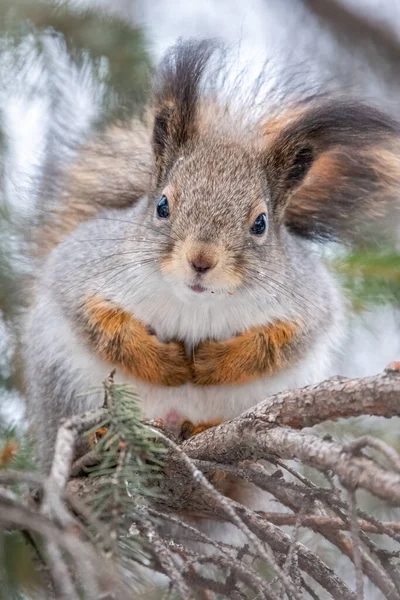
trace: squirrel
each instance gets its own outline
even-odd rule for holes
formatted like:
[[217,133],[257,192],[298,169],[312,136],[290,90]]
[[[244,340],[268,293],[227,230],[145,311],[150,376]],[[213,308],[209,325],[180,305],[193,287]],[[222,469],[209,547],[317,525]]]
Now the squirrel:
[[204,81],[215,46],[207,40],[189,40],[170,49],[158,68],[145,119],[134,118],[130,126],[111,128],[102,139],[87,144],[61,184],[60,206],[46,214],[38,238],[40,269],[24,324],[23,345],[29,416],[36,437],[39,460],[43,469],[49,469],[59,420],[102,405],[104,397],[98,386],[115,366],[117,381],[135,383],[146,419],[161,418],[172,428],[189,421],[191,434],[234,416],[276,392],[318,382],[329,376],[346,338],[346,303],[339,285],[314,248],[314,242],[334,239],[350,243],[364,235],[367,222],[384,218],[397,195],[399,124],[383,112],[358,101],[338,98],[317,98],[291,106],[269,119],[264,115],[249,126],[245,107],[236,110],[207,90]]

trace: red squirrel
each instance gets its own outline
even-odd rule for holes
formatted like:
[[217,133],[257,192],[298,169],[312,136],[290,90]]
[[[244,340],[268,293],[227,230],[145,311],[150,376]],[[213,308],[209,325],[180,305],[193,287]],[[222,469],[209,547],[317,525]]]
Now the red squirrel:
[[133,382],[141,398],[144,417],[192,423],[191,433],[235,416],[275,392],[320,381],[328,375],[346,336],[345,304],[340,286],[312,247],[312,240],[339,239],[351,242],[368,220],[380,217],[397,194],[399,125],[380,111],[358,102],[325,97],[283,109],[280,118],[259,117],[251,127],[238,111],[208,93],[203,82],[214,46],[206,41],[188,41],[171,49],[159,66],[145,118],[109,130],[102,139],[87,144],[62,183],[61,202],[45,221],[38,237],[42,255],[33,300],[27,314],[23,343],[30,419],[34,427],[41,464],[47,470],[52,454],[57,426],[62,418],[102,405],[102,392],[92,392],[115,366],[117,381]]

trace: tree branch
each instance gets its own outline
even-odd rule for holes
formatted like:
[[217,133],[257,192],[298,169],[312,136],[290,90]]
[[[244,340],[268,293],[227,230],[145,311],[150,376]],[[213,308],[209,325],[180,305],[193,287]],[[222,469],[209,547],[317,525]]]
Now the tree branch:
[[291,391],[279,393],[259,404],[252,412],[261,419],[262,415],[269,423],[300,429],[313,426],[326,421],[367,415],[382,416],[388,418],[400,415],[400,371],[395,368],[396,362],[381,374],[361,379],[350,379],[342,377],[335,377],[317,385]]
[[311,426],[322,421],[365,414],[392,416],[400,414],[400,376],[397,370],[388,369],[382,375],[356,380],[335,378],[318,385],[276,395],[244,413],[235,419],[208,430],[183,443],[182,448],[192,459],[211,461],[230,464],[249,459],[254,460],[278,456],[285,459],[297,460],[321,470],[334,472],[345,486],[352,488],[359,487],[367,489],[378,497],[395,504],[400,505],[400,475],[381,468],[368,458],[351,456],[340,444],[279,425],[290,425],[298,428]]
[[[123,485],[113,511],[118,511],[119,501],[124,508],[119,531],[131,531],[132,523],[145,540],[145,554],[149,553],[150,567],[169,577],[174,591],[182,597],[197,596],[192,584],[200,589],[219,590],[228,597],[247,598],[245,589],[252,589],[261,599],[274,600],[286,593],[293,598],[301,598],[306,573],[336,599],[355,600],[355,595],[335,573],[313,552],[298,540],[298,528],[308,527],[321,534],[356,564],[357,592],[361,598],[362,572],[391,600],[396,600],[399,577],[396,565],[390,562],[394,555],[385,554],[367,534],[386,534],[397,540],[400,530],[400,523],[382,523],[356,508],[354,497],[350,508],[342,496],[342,490],[334,484],[334,473],[351,492],[361,486],[384,500],[400,505],[400,473],[387,469],[362,454],[364,447],[372,447],[389,459],[389,467],[399,468],[399,455],[389,446],[367,435],[345,446],[299,429],[331,419],[366,414],[392,416],[400,414],[400,373],[395,365],[378,376],[357,380],[335,378],[317,385],[276,395],[231,421],[197,435],[179,445],[152,424],[146,426],[169,448],[164,457],[164,476],[153,481],[159,492],[153,506],[145,506],[142,500],[129,494],[128,503],[122,501]],[[0,474],[0,485],[37,483],[43,490],[41,513],[32,511],[51,557],[48,563],[53,576],[58,582],[58,594],[66,598],[82,588],[82,583],[89,587],[88,598],[95,598],[99,590],[97,549],[119,548],[112,555],[121,569],[138,560],[134,552],[128,553],[129,538],[118,541],[98,519],[84,500],[95,498],[122,473],[121,469],[130,450],[125,445],[119,446],[113,459],[118,468],[97,478],[82,477],[68,481],[71,474],[99,458],[97,448],[73,465],[72,461],[82,433],[106,420],[113,426],[108,408],[67,420],[58,431],[53,465],[46,480],[11,471]],[[211,484],[215,471],[222,471],[240,483],[241,479],[266,491],[296,514],[255,512],[223,494]],[[238,528],[247,539],[243,555],[231,546],[214,540],[181,518],[182,511],[187,516],[228,522]],[[320,488],[282,459],[299,460],[326,473],[330,486]],[[15,504],[17,498],[2,493],[0,503],[7,520],[18,514],[23,525],[27,523],[25,508]],[[247,565],[246,560],[256,557],[271,567],[277,576],[271,581],[261,579],[256,569]],[[206,547],[208,552],[202,553],[176,542],[180,539]],[[258,460],[268,460],[277,467],[272,475]],[[217,580],[203,576],[202,567],[216,571]],[[292,537],[279,528],[289,524],[295,528]],[[72,556],[72,539],[80,550]],[[285,480],[285,470],[296,479]],[[226,583],[217,581],[223,572]],[[50,527],[57,532],[53,535],[47,534]],[[127,580],[121,574],[121,586]]]
[[[350,531],[350,525],[339,518],[335,517],[316,515],[304,515],[301,519],[301,523],[303,527],[307,527],[312,529],[327,528],[337,531]],[[258,514],[271,523],[280,526],[295,526],[297,521],[297,515],[289,513],[267,512],[258,512]],[[375,534],[384,534],[381,528],[367,521],[358,519],[358,526],[362,531]],[[397,532],[400,532],[400,521],[382,522],[383,526]]]

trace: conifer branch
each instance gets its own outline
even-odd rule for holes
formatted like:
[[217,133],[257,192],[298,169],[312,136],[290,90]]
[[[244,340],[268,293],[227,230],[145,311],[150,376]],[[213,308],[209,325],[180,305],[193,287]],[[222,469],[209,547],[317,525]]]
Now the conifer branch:
[[[142,586],[140,570],[144,565],[167,576],[173,590],[182,598],[197,598],[201,590],[244,600],[252,589],[261,598],[276,600],[285,593],[300,599],[303,590],[319,596],[305,579],[306,574],[334,598],[352,600],[362,597],[362,575],[368,577],[389,600],[398,598],[399,573],[395,561],[400,552],[385,552],[369,534],[389,535],[394,542],[400,543],[400,526],[397,521],[385,522],[372,517],[356,506],[355,497],[356,488],[364,487],[379,498],[400,506],[399,456],[392,447],[368,435],[345,445],[301,431],[303,427],[344,416],[374,414],[394,416],[400,413],[400,380],[398,364],[394,363],[383,373],[374,377],[357,380],[335,378],[319,385],[276,395],[231,421],[204,432],[179,444],[153,423],[141,423],[139,400],[135,392],[110,380],[106,382],[107,407],[66,421],[59,429],[52,468],[47,478],[10,470],[0,471],[0,522],[41,535],[48,550],[52,555],[48,565],[60,597],[68,597],[82,589],[82,580],[87,582],[86,597],[94,597],[118,578],[121,591]],[[300,536],[305,527],[321,534],[354,562],[357,582],[356,594],[312,551],[303,544]],[[256,511],[223,494],[219,483],[230,479],[266,491],[291,513]],[[242,533],[244,542],[242,547],[214,539],[201,528],[206,523],[228,523]],[[33,483],[43,491],[42,505],[28,508],[21,500],[5,492],[12,486],[22,489]],[[99,427],[106,431],[87,455],[73,463],[74,455],[83,435]],[[328,487],[317,485],[286,461],[296,459],[313,466],[327,475]],[[256,558],[271,572],[266,581],[248,561]],[[99,578],[98,560],[106,560],[102,573],[115,566],[114,577]],[[369,447],[387,460],[387,467],[380,466],[375,458],[363,454]],[[335,481],[334,474],[351,490],[350,505]],[[92,474],[88,476],[69,479],[83,466]],[[292,536],[283,531],[281,526],[293,526]],[[272,473],[260,461],[271,463]],[[214,478],[215,471],[223,475],[222,479]],[[28,525],[35,515],[35,527]]]

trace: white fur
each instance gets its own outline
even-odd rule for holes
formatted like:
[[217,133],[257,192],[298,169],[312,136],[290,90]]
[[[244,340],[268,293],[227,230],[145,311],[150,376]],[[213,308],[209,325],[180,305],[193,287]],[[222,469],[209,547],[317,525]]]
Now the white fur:
[[[190,384],[177,388],[157,387],[116,373],[116,381],[133,382],[142,400],[144,416],[148,418],[165,418],[169,412],[176,411],[184,418],[194,421],[232,418],[269,396],[280,391],[315,383],[333,374],[333,364],[343,341],[343,312],[333,282],[331,291],[336,296],[334,302],[336,317],[328,331],[321,332],[314,344],[297,364],[273,376],[264,377],[254,382],[242,385],[197,387]],[[248,327],[267,323],[278,318],[293,318],[294,313],[289,306],[273,305],[269,297],[268,308],[263,297],[259,303],[242,291],[231,296],[225,293],[211,294],[196,294],[190,291],[181,292],[175,283],[175,294],[171,294],[171,285],[158,274],[149,278],[146,285],[136,287],[127,301],[126,290],[121,290],[119,299],[124,308],[146,323],[150,323],[160,338],[167,341],[175,338],[184,339],[189,348],[204,338],[225,339]],[[53,318],[47,321],[43,334],[48,338],[48,347],[58,346],[52,359],[67,357],[83,375],[80,387],[83,394],[85,386],[88,393],[86,401],[82,395],[82,409],[97,407],[102,401],[101,383],[110,371],[110,365],[98,359],[73,332],[69,323],[53,299],[48,299],[47,311]]]

